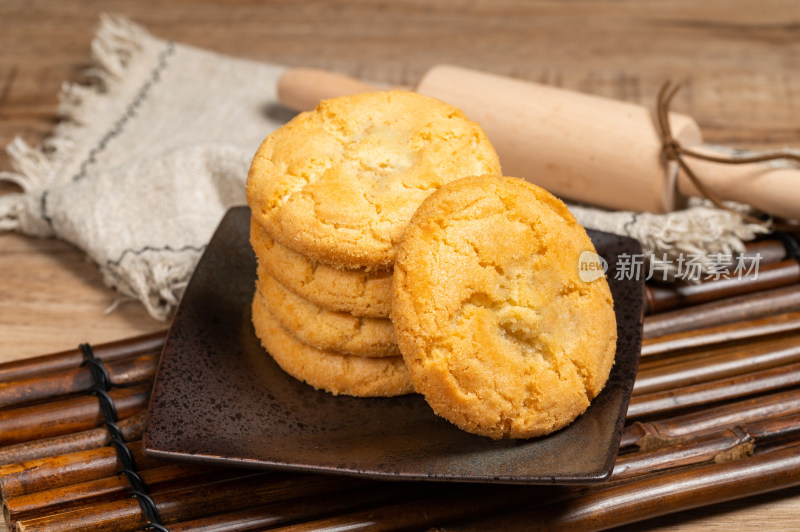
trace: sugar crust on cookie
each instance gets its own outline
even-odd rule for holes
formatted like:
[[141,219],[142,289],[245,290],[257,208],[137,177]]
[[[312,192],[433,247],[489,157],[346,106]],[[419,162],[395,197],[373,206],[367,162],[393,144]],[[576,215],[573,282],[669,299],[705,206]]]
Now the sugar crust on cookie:
[[391,320],[383,318],[359,318],[343,312],[333,312],[321,308],[293,293],[283,286],[276,280],[261,271],[256,284],[258,293],[264,300],[272,315],[285,330],[304,343],[321,350],[356,356],[377,357],[399,356]]
[[604,386],[613,363],[616,346],[616,323],[611,295],[605,277],[586,284],[577,276],[580,252],[595,249],[583,228],[578,224],[563,203],[543,189],[517,178],[485,177],[466,178],[446,185],[424,202],[409,225],[395,265],[392,315],[396,337],[417,392],[422,393],[436,413],[468,431],[496,438],[525,438],[543,435],[563,427],[582,413]]
[[256,294],[252,303],[252,318],[255,331],[263,346],[281,368],[290,375],[317,389],[324,390],[336,395],[340,394],[364,397],[386,397],[402,395],[415,392],[401,357],[372,358],[344,355],[319,350],[300,342],[285,331],[270,313],[260,296]]
[[336,98],[321,102],[315,110],[301,114],[267,137],[253,158],[246,185],[247,199],[254,216],[276,241],[314,260],[339,267],[379,269],[391,266],[407,222],[424,198],[447,182],[471,175],[500,173],[500,166],[496,153],[482,129],[454,107],[432,98],[406,91],[380,91]]
[[346,312],[359,317],[388,318],[391,304],[391,269],[368,271],[364,269],[340,269],[314,261],[274,241],[264,229],[253,219],[250,228],[250,240],[261,268],[278,280],[286,287],[298,295],[327,310]]

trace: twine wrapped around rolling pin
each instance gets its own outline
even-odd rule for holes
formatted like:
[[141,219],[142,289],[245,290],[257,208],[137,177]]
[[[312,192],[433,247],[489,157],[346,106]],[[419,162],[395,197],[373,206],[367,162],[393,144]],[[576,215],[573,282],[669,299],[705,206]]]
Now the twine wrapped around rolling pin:
[[[665,82],[659,92],[656,112],[658,128],[662,143],[662,155],[667,163],[676,163],[700,195],[709,200],[717,207],[726,210],[733,211],[733,209],[723,203],[723,199],[716,190],[701,180],[688,164],[685,158],[690,158],[701,161],[729,165],[741,165],[783,160],[800,162],[800,154],[789,152],[768,153],[752,156],[725,157],[718,154],[712,154],[685,148],[672,134],[671,119],[669,109],[672,101],[680,86]],[[788,217],[797,218],[796,214],[800,211],[800,205],[787,204],[786,208],[791,210],[784,212],[783,216],[787,216],[786,212],[793,212]],[[761,220],[745,212],[739,213],[747,222],[759,224]],[[781,230],[797,230],[799,225],[785,224],[776,224]],[[757,174],[752,177],[758,179]]]
[[[791,220],[800,219],[800,170],[764,164],[762,158],[733,166],[719,163],[719,153],[700,146],[703,139],[698,125],[688,116],[669,112],[668,153],[679,164],[681,152],[674,147],[691,147],[693,172],[702,178],[701,188],[682,167],[680,172],[664,168],[665,139],[657,128],[650,111],[638,105],[448,65],[439,65],[427,72],[416,87],[417,92],[452,104],[481,125],[496,148],[505,174],[526,178],[561,197],[617,210],[667,212],[682,207],[686,196],[710,195],[714,198],[742,202],[774,215]],[[328,72],[306,69],[288,70],[279,81],[278,96],[285,105],[296,110],[313,109],[321,98],[373,90],[377,87]]]

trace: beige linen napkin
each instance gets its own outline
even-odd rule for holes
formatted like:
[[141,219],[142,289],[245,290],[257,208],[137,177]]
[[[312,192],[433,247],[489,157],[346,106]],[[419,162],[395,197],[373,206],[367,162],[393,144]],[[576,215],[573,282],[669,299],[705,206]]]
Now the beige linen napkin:
[[[18,138],[8,148],[15,171],[0,173],[0,179],[18,183],[25,192],[0,197],[0,228],[37,236],[61,238],[83,249],[98,265],[106,282],[126,297],[140,299],[154,318],[165,319],[176,305],[196,263],[222,215],[231,206],[245,203],[244,184],[250,159],[263,138],[292,115],[278,105],[275,90],[282,66],[233,58],[152,37],[144,29],[121,17],[104,16],[92,45],[94,83],[90,86],[68,85],[62,90],[60,110],[63,119],[43,145],[33,149]],[[584,226],[636,237],[643,243],[646,253],[702,253],[704,261],[712,253],[730,253],[744,248],[742,242],[765,230],[744,223],[734,214],[703,205],[662,216],[632,213],[614,213],[574,206],[573,211]]]
[[287,119],[286,113],[272,116],[277,107],[275,87],[283,67],[227,57],[155,38],[125,18],[104,16],[92,45],[94,83],[90,86],[68,85],[62,90],[60,110],[63,120],[41,147],[31,148],[18,139],[8,147],[16,173],[3,173],[0,178],[18,183],[26,192],[0,198],[0,227],[38,236],[56,236],[79,246],[99,265],[106,283],[129,297],[140,299],[155,318],[164,319],[177,302],[197,260],[227,207],[245,202],[243,185],[250,159],[263,138]]

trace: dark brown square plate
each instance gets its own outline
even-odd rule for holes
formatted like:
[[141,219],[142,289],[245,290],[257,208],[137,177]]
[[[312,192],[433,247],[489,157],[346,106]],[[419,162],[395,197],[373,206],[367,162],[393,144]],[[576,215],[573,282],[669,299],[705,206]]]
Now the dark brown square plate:
[[566,428],[541,439],[496,441],[464,432],[434,414],[421,396],[370,399],[335,396],[316,390],[288,376],[266,354],[252,331],[250,309],[256,275],[256,262],[248,241],[249,211],[245,206],[228,211],[195,271],[169,331],[154,386],[144,438],[145,453],[154,457],[174,460],[391,479],[544,484],[587,484],[607,480],[612,468],[638,364],[643,310],[643,283],[613,280],[617,258],[622,253],[641,253],[637,241],[607,233],[589,232],[599,254],[607,260],[618,325],[618,347],[616,362],[606,386],[583,415]]

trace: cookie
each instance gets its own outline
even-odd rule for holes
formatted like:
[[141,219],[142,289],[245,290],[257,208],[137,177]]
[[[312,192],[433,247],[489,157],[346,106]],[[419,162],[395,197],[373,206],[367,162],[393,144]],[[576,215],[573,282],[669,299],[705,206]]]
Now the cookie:
[[389,319],[375,318],[359,318],[343,312],[334,312],[322,309],[298,296],[282,286],[278,281],[262,272],[257,281],[257,290],[273,316],[285,330],[302,342],[318,349],[356,356],[377,357],[400,356],[395,340],[392,323]]
[[456,108],[435,99],[406,91],[381,91],[341,97],[321,102],[314,111],[302,113],[274,132],[262,143],[252,161],[246,184],[247,199],[254,217],[277,242],[318,262],[345,268],[385,269],[391,266],[407,223],[425,197],[449,181],[472,175],[500,173],[498,156],[482,129]]
[[562,202],[543,189],[517,178],[472,177],[448,184],[426,199],[411,221],[399,250],[394,268],[392,316],[397,340],[415,388],[439,415],[470,432],[496,438],[526,438],[548,434],[567,425],[582,413],[603,387],[613,364],[616,347],[616,323],[611,294],[605,277],[584,283],[578,275],[580,253],[595,250],[588,236]]
[[261,268],[290,290],[318,306],[328,310],[346,312],[359,317],[388,318],[391,300],[391,268],[371,272],[363,269],[339,269],[313,261],[294,251],[274,241],[269,235],[254,219],[251,223],[250,239]]
[[398,357],[373,358],[343,355],[319,350],[302,343],[285,331],[270,313],[260,296],[256,293],[252,306],[252,315],[255,331],[265,349],[285,372],[317,389],[325,390],[335,395],[340,394],[367,397],[384,397],[408,394],[414,391],[402,358]]

